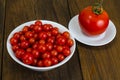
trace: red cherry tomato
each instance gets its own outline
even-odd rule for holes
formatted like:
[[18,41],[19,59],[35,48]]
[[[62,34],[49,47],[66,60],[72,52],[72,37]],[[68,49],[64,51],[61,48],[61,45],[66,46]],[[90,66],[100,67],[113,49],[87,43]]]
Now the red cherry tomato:
[[46,50],[46,46],[44,45],[38,45],[38,48],[39,52],[44,53]]
[[10,43],[13,45],[17,44],[18,40],[16,38],[12,37],[10,40]]
[[74,44],[73,40],[69,38],[67,41],[67,45],[70,47]]
[[37,20],[36,22],[35,20],[35,25],[37,25],[41,26],[42,24],[43,23],[39,20]]
[[28,64],[32,64],[34,60],[34,58],[32,54],[30,53],[25,53],[22,58],[23,63]]
[[63,61],[65,57],[64,56],[63,54],[58,54],[58,61]]
[[29,31],[28,30],[25,34],[25,37],[28,38],[32,38],[33,36],[33,32]]
[[12,49],[14,52],[19,49],[19,48],[18,44],[16,44],[12,46]]
[[29,42],[27,41],[22,41],[20,44],[21,48],[25,49],[29,47]]
[[63,51],[63,55],[66,57],[70,55],[71,52],[69,48],[65,48]]
[[28,31],[29,29],[29,27],[28,26],[24,26],[24,28],[22,30],[24,33]]
[[42,31],[42,27],[38,25],[35,25],[33,28],[35,32],[38,32]]
[[22,36],[21,34],[20,39],[22,41],[26,40],[26,38],[23,34]]
[[30,45],[31,44],[35,43],[35,39],[34,38],[30,38],[29,41]]
[[39,41],[40,46],[41,45],[42,45],[46,43],[45,40],[41,39]]
[[63,46],[59,45],[56,46],[56,51],[60,53],[61,52],[63,51]]
[[48,38],[47,41],[49,43],[54,43],[55,42],[55,38],[56,37],[52,36]]
[[109,18],[107,13],[104,9],[103,11],[100,15],[99,13],[98,15],[93,12],[92,7],[93,6],[89,6],[85,8],[79,13],[79,15],[78,19],[83,32],[88,35],[98,35],[104,32],[108,26],[109,20]]
[[57,64],[58,62],[58,58],[54,57],[52,57],[51,60],[53,65]]
[[50,58],[51,54],[50,56],[50,52],[46,52],[42,54],[42,57],[43,59]]
[[57,27],[54,27],[54,29],[53,27],[51,31],[52,35],[56,36],[54,35],[56,35],[60,32],[59,31]]
[[31,53],[32,52],[32,48],[28,48],[27,47],[26,52]]
[[32,55],[33,53],[34,58],[39,58],[40,54],[40,53],[37,49],[33,49],[35,50],[32,50]]
[[37,63],[38,68],[39,67],[43,67],[43,61],[41,60],[40,59]]
[[40,32],[39,34],[39,38],[45,40],[47,37],[47,33],[45,32]]
[[61,45],[65,45],[66,41],[66,38],[62,36],[60,37],[58,37],[57,40],[57,44]]
[[51,29],[51,25],[49,24],[44,24],[43,26],[43,30],[48,31]]
[[17,51],[16,49],[15,55],[18,59],[22,59],[22,58],[25,53],[26,52],[22,49],[18,49]]
[[20,37],[20,36],[19,32],[16,32],[13,36],[14,38],[19,39]]
[[69,32],[66,31],[62,33],[63,36],[68,39],[69,37],[70,39],[70,35]]
[[54,48],[53,47],[52,43],[46,43],[46,47],[48,51],[50,51]]
[[49,58],[45,59],[44,59],[43,63],[45,67],[48,67],[52,65],[52,63],[51,59],[47,59]]
[[54,48],[51,52],[51,56],[55,57],[56,55],[57,57],[58,53]]

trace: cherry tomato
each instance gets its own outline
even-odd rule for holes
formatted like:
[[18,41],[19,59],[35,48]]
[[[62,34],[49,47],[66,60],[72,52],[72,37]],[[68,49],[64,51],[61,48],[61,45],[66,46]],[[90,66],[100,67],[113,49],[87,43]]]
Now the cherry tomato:
[[46,52],[42,54],[42,58],[45,59],[46,58],[50,58],[51,54],[50,56],[50,52]]
[[33,49],[37,49],[39,44],[37,42],[33,44],[32,47]]
[[37,66],[38,61],[35,57],[33,60],[33,63],[30,65]]
[[32,48],[28,48],[27,47],[26,52],[31,53],[32,52]]
[[28,64],[32,64],[34,60],[34,58],[32,54],[30,53],[25,53],[22,58],[23,63]]
[[18,44],[16,44],[12,46],[12,49],[14,52],[19,49],[19,48]]
[[15,55],[18,59],[22,59],[22,58],[25,53],[26,52],[22,49],[17,49],[15,53]]
[[46,48],[49,52],[50,51],[54,48],[53,47],[52,43],[46,43]]
[[25,34],[25,37],[28,38],[32,38],[33,36],[33,32],[29,31],[28,30]]
[[59,32],[57,27],[54,27],[54,29],[53,27],[51,31],[52,35],[54,35],[54,36],[58,34]]
[[63,61],[65,57],[64,56],[63,54],[58,54],[58,61]]
[[58,62],[58,58],[54,57],[52,57],[51,60],[53,65],[57,64]]
[[25,49],[29,47],[29,42],[27,41],[22,41],[20,44],[21,48]]
[[46,43],[45,40],[41,39],[39,41],[40,46],[41,45],[42,45]]
[[62,33],[63,36],[68,39],[69,37],[70,39],[70,35],[69,32],[66,31]]
[[39,45],[38,48],[39,52],[44,53],[46,50],[46,46],[44,45]]
[[40,53],[37,49],[33,49],[35,50],[32,50],[32,55],[33,53],[34,58],[39,58],[40,54]]
[[51,29],[51,25],[49,24],[44,24],[43,26],[43,30],[48,31]]
[[39,67],[43,67],[43,61],[41,60],[40,59],[37,63],[38,68]]
[[17,39],[21,38],[20,37],[20,36],[19,32],[15,32],[17,33],[14,33],[13,37]]
[[39,20],[37,20],[36,22],[35,20],[35,25],[37,25],[41,26],[42,24],[43,23]]
[[49,31],[46,32],[48,37],[51,37],[52,35],[53,34]]
[[65,48],[63,51],[63,55],[66,57],[70,55],[71,52],[69,48]]
[[66,42],[66,38],[61,36],[62,37],[58,37],[57,40],[57,44],[62,45],[64,45]]
[[21,34],[20,39],[22,41],[26,40],[26,38],[23,34],[22,36]]
[[10,43],[13,45],[17,44],[18,40],[16,38],[12,37],[10,40]]
[[59,52],[59,53],[63,51],[63,46],[57,45],[56,48],[57,52]]
[[109,17],[106,11],[104,9],[103,12],[100,14],[95,14],[92,9],[92,6],[89,6],[85,8],[79,13],[79,15],[78,19],[82,30],[85,34],[90,35],[98,35],[102,33],[107,29],[109,22]]
[[74,44],[73,40],[69,38],[67,41],[67,45],[70,47]]
[[47,41],[49,43],[54,43],[55,42],[55,38],[56,37],[52,36],[48,38]]
[[58,53],[54,48],[51,52],[51,56],[55,57],[56,55],[57,57]]
[[52,63],[51,59],[47,59],[49,58],[45,59],[44,59],[43,63],[45,67],[48,67],[52,65]]
[[22,30],[24,33],[28,31],[29,31],[29,27],[28,26],[24,26],[24,28]]
[[39,38],[45,40],[47,37],[47,33],[45,32],[40,32],[39,34]]
[[38,25],[35,25],[33,28],[35,32],[38,32],[42,31],[42,27]]
[[34,38],[30,38],[29,41],[30,45],[31,44],[35,43],[35,39]]

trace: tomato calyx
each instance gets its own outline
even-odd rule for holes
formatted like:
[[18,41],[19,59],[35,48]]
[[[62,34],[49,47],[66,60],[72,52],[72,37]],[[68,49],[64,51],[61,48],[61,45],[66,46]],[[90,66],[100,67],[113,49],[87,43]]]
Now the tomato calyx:
[[99,2],[94,4],[92,7],[92,11],[97,15],[100,15],[103,11],[103,7],[102,6],[103,0],[99,0]]

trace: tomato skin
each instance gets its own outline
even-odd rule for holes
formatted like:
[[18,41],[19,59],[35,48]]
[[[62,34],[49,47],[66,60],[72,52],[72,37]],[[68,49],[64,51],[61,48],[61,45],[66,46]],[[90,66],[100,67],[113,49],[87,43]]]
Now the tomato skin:
[[98,35],[102,33],[107,29],[109,22],[109,17],[106,11],[104,9],[102,13],[98,15],[93,12],[92,10],[92,6],[89,6],[87,7],[80,12],[78,17],[79,23],[83,32],[84,33],[88,35]]
[[58,63],[58,58],[54,57],[52,57],[51,60],[53,65]]
[[48,67],[52,65],[52,63],[51,59],[48,59],[48,58],[44,60],[43,63],[45,67]]
[[28,64],[32,64],[34,60],[34,59],[33,55],[29,53],[25,53],[22,58],[23,62],[23,63]]
[[15,55],[18,59],[22,59],[22,58],[25,53],[26,52],[22,49],[17,49],[15,53]]
[[16,38],[12,37],[10,40],[10,43],[13,45],[17,44],[18,40]]
[[35,25],[37,25],[41,26],[42,24],[43,23],[39,20],[37,20],[36,22],[35,20]]
[[22,41],[20,45],[21,47],[21,48],[25,49],[29,47],[29,42],[27,41]]

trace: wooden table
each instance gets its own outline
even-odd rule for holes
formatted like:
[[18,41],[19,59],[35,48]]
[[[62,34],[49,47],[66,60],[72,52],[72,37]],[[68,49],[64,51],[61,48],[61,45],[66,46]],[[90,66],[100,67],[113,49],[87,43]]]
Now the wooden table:
[[23,67],[15,62],[9,55],[6,48],[6,41],[9,34],[15,27],[25,22],[38,19],[43,19],[48,20],[55,21],[67,27],[69,22],[72,17],[76,15],[85,7],[94,3],[96,1],[94,0],[0,0],[0,80],[120,80],[120,34],[120,9],[119,11],[120,0],[104,0],[104,5],[103,3],[104,8],[109,14],[110,18],[114,23],[116,27],[117,31],[117,34],[114,40],[110,43],[106,45],[99,47],[95,47],[87,46],[77,41],[76,40],[77,47],[76,45],[76,50],[73,57],[65,64],[58,68],[49,71],[43,72],[37,72]]

